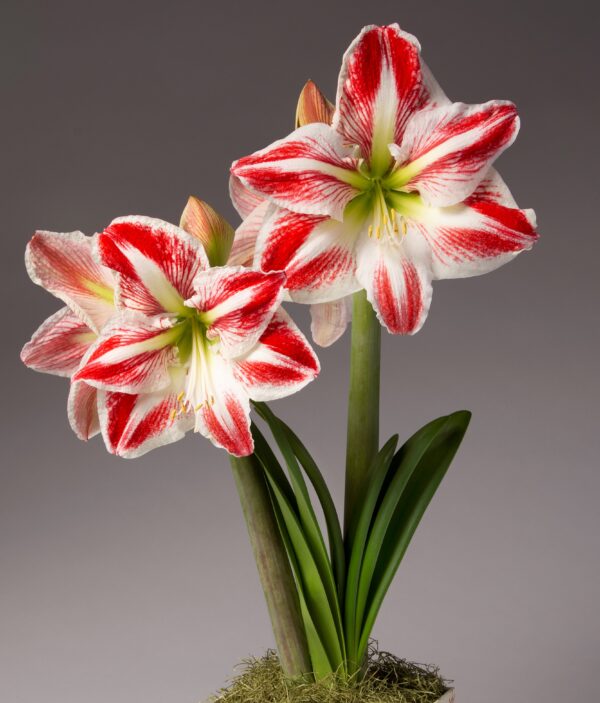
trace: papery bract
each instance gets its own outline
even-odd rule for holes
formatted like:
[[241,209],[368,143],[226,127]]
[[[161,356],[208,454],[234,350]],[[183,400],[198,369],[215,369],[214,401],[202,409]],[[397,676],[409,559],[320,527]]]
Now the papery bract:
[[317,122],[300,126],[292,135],[232,164],[231,196],[239,210],[256,219],[255,209],[269,202],[257,236],[254,264],[264,270],[285,270],[287,278],[286,286],[292,301],[327,304],[364,288],[380,320],[391,333],[413,334],[422,326],[429,309],[432,279],[472,276],[490,271],[532,246],[537,238],[534,212],[519,209],[491,163],[514,141],[520,124],[513,104],[504,100],[477,105],[451,104],[421,60],[417,39],[393,26],[364,28],[344,55],[332,125]]

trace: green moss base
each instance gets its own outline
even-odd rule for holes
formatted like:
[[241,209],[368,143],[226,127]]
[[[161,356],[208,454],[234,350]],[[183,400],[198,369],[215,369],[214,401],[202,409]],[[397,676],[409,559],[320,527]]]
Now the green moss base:
[[448,683],[440,676],[437,668],[409,663],[385,652],[380,652],[373,648],[370,653],[367,674],[360,680],[344,680],[336,676],[322,682],[290,681],[284,677],[276,654],[270,650],[263,658],[246,660],[241,666],[241,672],[223,689],[212,698],[213,703],[435,703],[448,689]]

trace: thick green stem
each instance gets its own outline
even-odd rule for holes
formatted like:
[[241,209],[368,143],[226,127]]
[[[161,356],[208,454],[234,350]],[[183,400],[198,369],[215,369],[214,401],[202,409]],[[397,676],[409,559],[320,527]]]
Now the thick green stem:
[[296,678],[311,672],[311,665],[304,626],[294,578],[276,520],[264,474],[255,456],[240,458],[230,457],[233,471],[258,571],[268,608],[282,669],[288,678]]
[[369,468],[378,450],[379,440],[380,357],[381,331],[380,324],[371,305],[367,299],[365,291],[354,293],[351,343],[350,377],[348,412],[345,499],[345,532],[347,536],[352,523],[356,518],[356,512],[365,489]]

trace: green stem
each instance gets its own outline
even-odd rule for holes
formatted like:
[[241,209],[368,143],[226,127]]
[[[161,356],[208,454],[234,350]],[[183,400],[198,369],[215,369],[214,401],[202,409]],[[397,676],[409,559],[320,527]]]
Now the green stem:
[[254,456],[239,458],[230,456],[231,464],[241,503],[258,571],[268,608],[282,669],[288,678],[296,678],[311,672],[311,665],[304,626],[294,578],[276,520],[263,471]]
[[361,499],[365,491],[369,468],[378,451],[379,441],[380,354],[381,328],[374,311],[366,296],[365,291],[359,291],[353,295],[353,312],[351,341],[350,380],[348,410],[345,500],[345,510],[344,523],[346,537],[351,530],[352,521],[356,519]]

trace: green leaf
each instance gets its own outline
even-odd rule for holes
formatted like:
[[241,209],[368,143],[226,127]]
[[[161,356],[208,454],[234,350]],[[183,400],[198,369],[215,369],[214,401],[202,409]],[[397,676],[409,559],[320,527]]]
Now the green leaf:
[[324,542],[322,533],[311,502],[307,487],[284,425],[264,403],[254,403],[256,410],[268,424],[282,454],[287,466],[291,483],[297,503],[297,512],[302,532],[318,570],[327,595],[331,613],[334,618],[343,662],[346,658],[344,634],[336,584],[330,559]]
[[293,552],[299,568],[299,574],[302,591],[309,612],[320,640],[326,652],[330,666],[336,670],[344,665],[344,657],[338,635],[335,619],[330,606],[326,589],[300,523],[288,502],[267,470],[267,477],[273,490],[273,494],[279,508]]
[[302,573],[290,538],[276,497],[269,482],[269,488],[276,518],[295,578],[302,618],[304,623],[312,671],[317,680],[325,678],[332,673],[333,669],[309,611],[304,592],[302,581]]
[[395,435],[387,442],[374,459],[369,474],[370,478],[366,493],[363,499],[358,520],[354,521],[354,527],[348,537],[349,565],[346,585],[345,604],[345,628],[347,649],[350,660],[349,664],[352,669],[360,667],[361,662],[356,660],[356,648],[358,637],[356,615],[357,594],[360,572],[365,546],[375,507],[385,478],[388,472],[399,437]]
[[467,411],[460,411],[438,419],[425,426],[406,442],[394,458],[395,473],[389,484],[376,516],[365,553],[360,579],[357,610],[357,615],[362,622],[358,654],[361,658],[366,652],[371,631],[385,595],[416,529],[425,511],[443,478],[462,441],[472,414]]
[[294,453],[309,479],[319,500],[325,520],[333,565],[334,577],[338,587],[338,596],[341,602],[343,598],[345,575],[345,551],[340,522],[332,497],[324,478],[316,463],[302,442],[289,426],[280,420],[281,427],[285,432]]
[[264,468],[265,463],[268,465],[270,474],[294,509],[297,510],[297,505],[294,493],[290,483],[277,458],[273,452],[267,441],[256,425],[252,422],[251,429],[255,446],[255,453],[261,457],[261,462]]

